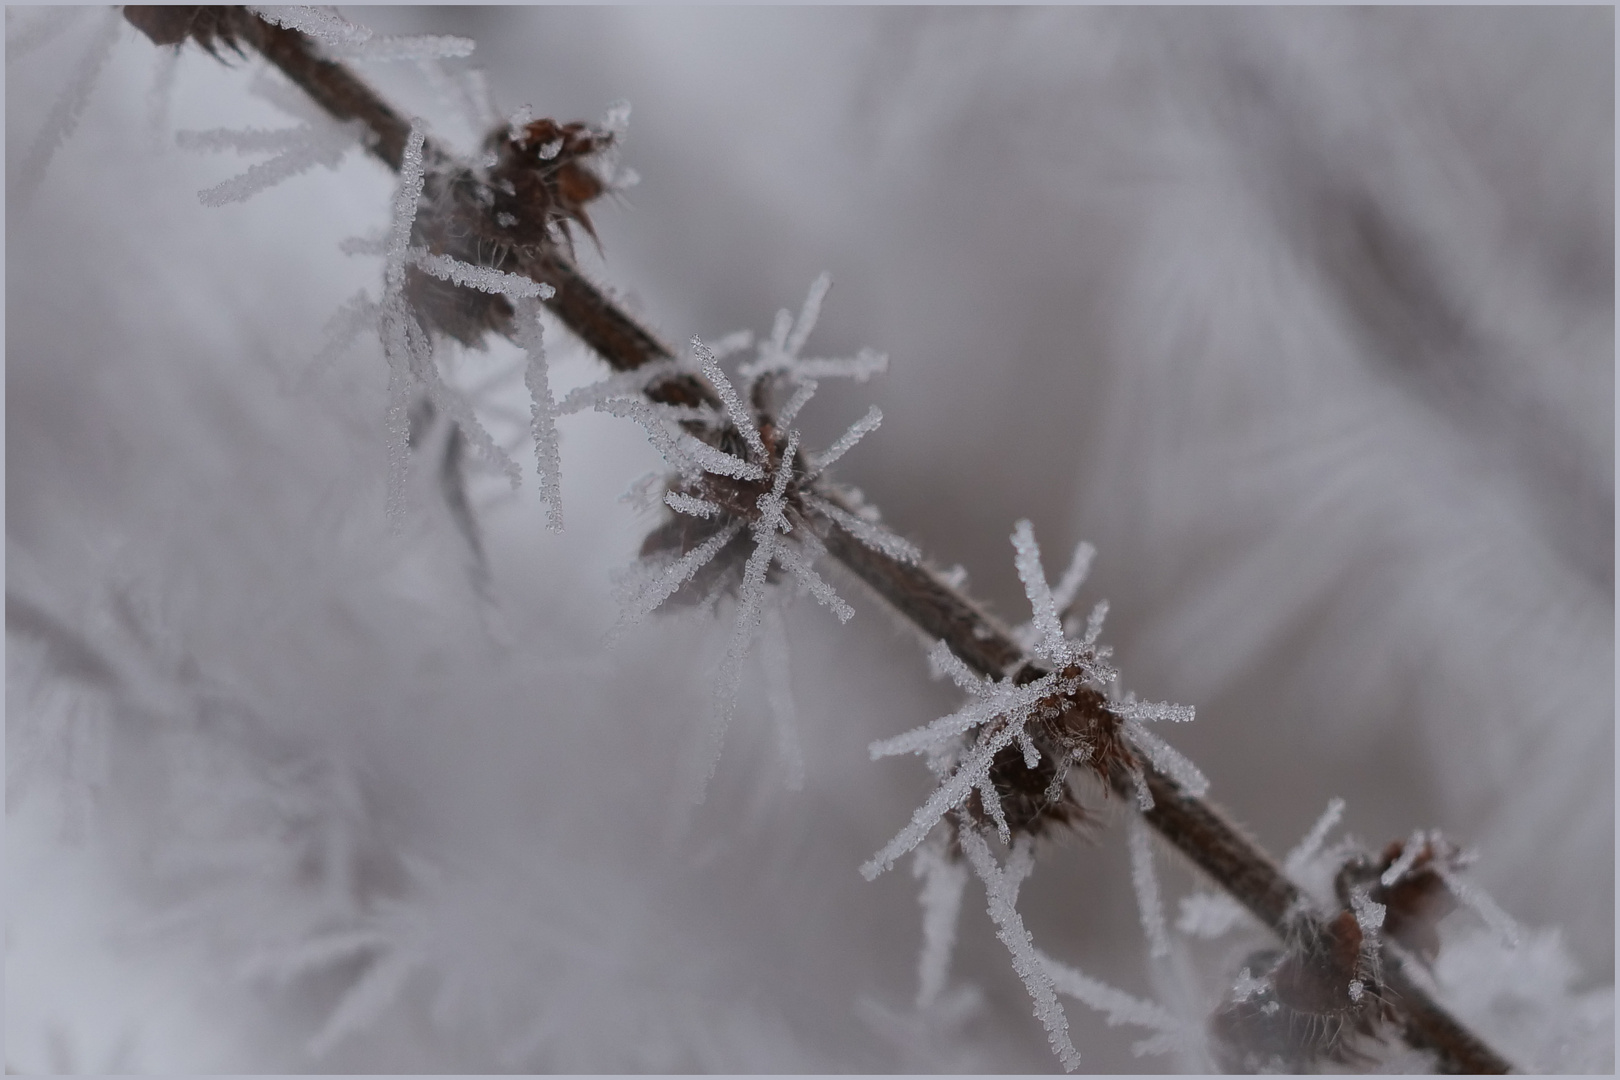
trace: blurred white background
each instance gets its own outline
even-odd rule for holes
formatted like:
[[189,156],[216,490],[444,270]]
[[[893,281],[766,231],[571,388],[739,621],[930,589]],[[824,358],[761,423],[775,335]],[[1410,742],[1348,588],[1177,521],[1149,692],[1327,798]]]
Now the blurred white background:
[[[887,351],[891,374],[861,387],[826,387],[805,422],[823,443],[876,402],[886,422],[838,467],[940,566],[966,566],[971,590],[1012,622],[1028,617],[1007,541],[1015,518],[1032,517],[1054,576],[1078,539],[1100,548],[1086,598],[1113,602],[1106,636],[1131,689],[1198,707],[1175,741],[1210,774],[1215,798],[1280,857],[1338,795],[1349,831],[1376,846],[1428,826],[1480,851],[1477,880],[1529,929],[1558,928],[1571,968],[1547,945],[1526,985],[1567,989],[1566,1026],[1491,1024],[1531,1068],[1611,1068],[1614,923],[1613,10],[1607,9],[351,9],[379,32],[468,35],[502,109],[598,121],[616,98],[634,105],[622,160],[643,182],[593,211],[605,255],[581,258],[669,341],[767,327],[825,269],[835,279],[811,352]],[[597,415],[563,421],[565,535],[545,534],[533,476],[517,498],[490,476],[472,485],[490,554],[493,605],[480,599],[424,464],[403,539],[383,522],[385,364],[372,341],[311,372],[326,320],[358,289],[380,290],[380,260],[340,254],[338,242],[387,224],[392,178],[358,150],[242,204],[208,210],[196,195],[256,160],[176,150],[176,130],[293,125],[260,94],[258,61],[223,66],[190,46],[175,66],[127,25],[31,198],[17,191],[108,17],[95,10],[7,66],[7,1060],[19,1071],[1046,1071],[1057,1066],[970,884],[954,977],[983,991],[982,1007],[949,1032],[908,1023],[920,936],[914,881],[903,867],[867,885],[855,868],[906,821],[930,780],[915,761],[868,762],[865,746],[956,708],[909,632],[842,574],[833,580],[859,611],[847,628],[805,603],[789,619],[806,788],[788,792],[754,674],[707,802],[680,835],[679,755],[698,733],[725,629],[655,621],[608,653],[612,582],[653,522],[616,500],[657,458],[635,426]],[[1039,947],[1123,988],[1196,1014],[1246,947],[1187,943],[1194,982],[1148,971],[1118,824],[1046,846],[1021,906]],[[1133,1037],[1072,1002],[1067,1009],[1085,1070],[1202,1067],[1130,1054]],[[455,145],[472,137],[417,67],[366,64],[365,75]],[[601,373],[559,329],[548,336],[561,390]],[[456,360],[469,382],[514,360],[505,344]],[[43,9],[7,9],[8,44],[46,25]],[[1195,883],[1168,854],[1159,863],[1172,901]]]

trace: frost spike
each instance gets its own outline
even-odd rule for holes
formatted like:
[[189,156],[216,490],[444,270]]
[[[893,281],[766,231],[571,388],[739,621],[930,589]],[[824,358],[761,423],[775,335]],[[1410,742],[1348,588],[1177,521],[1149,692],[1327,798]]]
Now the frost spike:
[[1022,686],[1012,686],[1002,683],[991,684],[978,700],[971,702],[962,709],[898,736],[872,743],[869,750],[873,759],[904,753],[925,750],[1003,715],[1024,715],[1042,699],[1060,691],[1061,686],[1051,674],[1033,683]]
[[1114,704],[1113,711],[1124,719],[1135,722],[1146,722],[1169,721],[1175,723],[1187,723],[1196,718],[1194,707],[1161,702],[1144,702],[1128,701]]
[[1035,951],[1052,982],[1056,991],[1074,998],[1103,1014],[1110,1028],[1126,1024],[1155,1029],[1164,1033],[1185,1038],[1188,1027],[1162,1006],[1152,1001],[1143,1001],[1057,961],[1040,950]]
[[653,611],[690,579],[742,530],[743,522],[733,521],[703,544],[684,555],[656,581],[645,587],[629,599],[623,612],[608,636],[609,644],[619,640],[623,633]]
[[1196,797],[1200,797],[1207,792],[1209,785],[1208,779],[1195,764],[1166,742],[1133,720],[1126,720],[1125,727],[1131,738],[1147,755],[1155,767],[1172,778],[1185,790]]
[[793,366],[795,373],[804,378],[846,377],[862,384],[873,375],[886,373],[888,365],[888,355],[863,347],[854,358],[816,358],[797,360]]
[[763,632],[761,640],[761,661],[766,683],[767,703],[777,727],[780,754],[787,771],[786,787],[791,791],[802,791],[805,780],[805,766],[797,732],[797,713],[792,691],[790,650],[781,610],[775,605],[765,605],[763,609]]
[[822,303],[832,283],[830,275],[824,272],[813,281],[792,331],[784,343],[784,350],[790,357],[795,357],[802,348],[818,320]]
[[385,269],[385,287],[379,314],[379,329],[389,370],[387,417],[388,476],[385,513],[391,530],[396,536],[403,531],[406,483],[409,459],[409,428],[408,411],[412,376],[410,327],[415,324],[407,309],[403,293],[406,252],[424,184],[423,149],[426,137],[420,125],[413,122],[402,156],[400,179],[393,204]]
[[362,61],[393,61],[404,60],[423,61],[467,57],[475,51],[476,43],[473,39],[448,35],[390,35],[371,38],[357,45],[337,48],[333,51],[344,57]]
[[947,642],[940,638],[931,646],[927,656],[931,671],[935,676],[948,675],[959,689],[972,693],[982,692],[987,683],[986,679],[970,668],[951,650]]
[[606,378],[571,391],[558,406],[561,414],[575,413],[588,408],[598,408],[602,402],[619,397],[639,398],[642,391],[654,382],[678,371],[678,367],[674,360],[665,359],[646,364],[633,370],[614,374]]
[[1065,639],[1052,593],[1048,585],[1041,562],[1040,550],[1033,533],[1032,525],[1028,519],[1020,519],[1016,524],[1012,540],[1016,553],[1015,566],[1032,608],[1032,622],[1040,640],[1035,650],[1042,658],[1061,664],[1069,658],[1070,647]]
[[666,493],[664,501],[669,507],[677,512],[705,519],[715,517],[722,513],[722,509],[718,504],[677,492],[672,491]]
[[779,412],[776,418],[776,424],[780,427],[789,425],[806,404],[812,399],[818,388],[816,381],[812,379],[803,380],[794,393]]
[[55,153],[76,128],[97,79],[113,50],[123,23],[120,9],[115,7],[107,13],[103,26],[83,56],[71,82],[53,105],[42,127],[25,153],[15,181],[14,196],[18,204],[26,204],[32,199]]
[[1158,881],[1154,866],[1151,842],[1147,827],[1139,815],[1130,815],[1127,821],[1128,838],[1132,867],[1132,881],[1143,929],[1150,946],[1150,955],[1157,957],[1169,956],[1171,952]]
[[1425,845],[1424,832],[1420,829],[1413,831],[1404,847],[1400,856],[1381,876],[1380,881],[1386,887],[1394,885],[1411,867],[1422,852]]
[[[1067,1072],[1079,1067],[1080,1056],[1070,1040],[1066,1015],[1057,999],[1052,980],[1034,947],[1032,940],[1015,907],[1016,887],[1009,887],[1006,872],[996,866],[994,858],[983,838],[972,827],[960,830],[961,847],[970,864],[986,887],[989,914],[997,929],[998,936],[1012,955],[1013,965],[1034,1002],[1036,1015],[1046,1028],[1050,1045]],[[1027,843],[1028,837],[1023,837],[1020,844]]]
[[1297,877],[1317,854],[1330,830],[1340,821],[1346,806],[1345,799],[1335,797],[1330,799],[1324,811],[1302,840],[1286,855],[1284,863],[1285,872],[1292,877]]
[[563,529],[559,438],[556,425],[557,407],[550,388],[548,367],[543,348],[543,329],[538,303],[531,300],[518,305],[516,327],[520,344],[526,351],[525,384],[531,396],[531,426],[535,443],[537,470],[543,498],[547,506],[547,528],[560,533]]
[[714,711],[705,742],[707,764],[695,801],[701,804],[706,797],[707,787],[717,770],[725,733],[736,707],[736,697],[742,674],[742,664],[759,630],[768,567],[775,550],[775,529],[761,529],[755,525],[756,545],[745,566],[738,597],[738,608],[732,640],[721,666],[714,692]]
[[677,429],[673,432],[666,428],[664,415],[649,403],[635,398],[612,398],[595,404],[598,411],[634,420],[642,426],[650,441],[670,465],[687,475],[694,476],[704,471],[749,480],[763,479],[765,472],[758,464],[735,457],[699,440],[686,431]]
[[371,29],[344,19],[333,10],[310,6],[251,6],[247,9],[264,20],[280,27],[297,31],[331,46],[358,45],[367,41],[374,35]]
[[555,295],[555,289],[548,284],[536,282],[526,277],[468,263],[448,256],[431,254],[421,249],[411,249],[408,253],[410,260],[421,269],[432,276],[462,286],[515,299],[538,298],[549,299]]
[[1087,578],[1096,554],[1096,548],[1088,542],[1082,540],[1076,547],[1070,562],[1059,583],[1052,591],[1054,603],[1061,619],[1073,606],[1079,590]]
[[808,494],[804,500],[806,505],[830,518],[867,546],[907,565],[915,565],[921,560],[921,552],[915,545],[893,533],[846,511],[827,500]]
[[181,130],[175,133],[175,143],[181,149],[191,151],[217,152],[231,150],[241,153],[281,152],[294,148],[304,141],[309,127],[302,125],[294,128],[276,129],[246,128],[236,129]]
[[359,1031],[374,1023],[397,998],[405,983],[421,963],[419,958],[401,955],[397,950],[388,950],[378,956],[355,983],[345,993],[325,1025],[308,1043],[308,1051],[315,1057],[323,1056],[344,1037]]
[[916,1005],[919,1010],[926,1009],[937,1000],[947,984],[951,957],[954,950],[961,904],[967,879],[967,868],[950,860],[933,846],[917,849],[913,872],[925,880],[918,899],[923,912],[923,945],[919,959],[919,986]]
[[918,845],[945,814],[962,803],[975,788],[988,783],[988,772],[995,755],[1014,740],[1022,724],[1010,722],[993,734],[981,739],[951,777],[931,794],[929,798],[914,813],[911,822],[859,869],[866,880],[872,880],[893,865],[894,861]]
[[1518,948],[1521,940],[1521,935],[1516,921],[1498,906],[1492,898],[1476,886],[1445,866],[1442,860],[1434,859],[1431,865],[1447,888],[1460,902],[1469,907],[1511,948]]
[[831,446],[823,453],[815,457],[812,467],[814,473],[819,474],[835,462],[851,449],[867,434],[874,430],[880,425],[882,418],[881,410],[874,405],[858,420]]
[[717,392],[737,428],[758,460],[765,461],[769,456],[762,440],[751,411],[744,406],[731,383],[722,370],[715,354],[700,339],[693,337],[692,342],[694,353],[701,362],[702,372]]
[[818,602],[829,608],[842,624],[847,622],[854,616],[854,611],[808,563],[804,558],[790,548],[782,545],[777,545],[773,556],[776,562],[790,571]]
[[950,739],[996,718],[1004,709],[1004,704],[994,698],[975,701],[957,712],[892,738],[872,742],[869,746],[869,753],[872,760],[908,753],[917,753],[933,749]]

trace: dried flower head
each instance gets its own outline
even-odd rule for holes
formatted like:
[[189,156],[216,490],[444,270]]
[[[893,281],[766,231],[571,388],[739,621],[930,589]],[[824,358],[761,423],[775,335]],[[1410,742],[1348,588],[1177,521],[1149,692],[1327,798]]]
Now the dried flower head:
[[1381,1039],[1395,1014],[1380,977],[1377,931],[1366,912],[1345,909],[1319,929],[1303,924],[1284,950],[1265,950],[1250,954],[1221,1007],[1210,1017],[1211,1045],[1223,1070],[1231,1072],[1298,1072],[1324,1063],[1361,1064],[1370,1061],[1371,1043]]
[[[560,124],[551,119],[538,119],[516,131],[499,127],[486,139],[486,149],[497,158],[487,178],[495,199],[491,208],[499,226],[515,245],[561,242],[572,252],[569,222],[576,222],[597,242],[597,236],[585,208],[609,189],[606,181],[593,166],[594,161],[616,143],[614,133],[579,122]],[[511,224],[499,224],[509,217]]]
[[[413,226],[411,245],[429,258],[446,259],[485,271],[521,277],[549,251],[574,252],[570,224],[578,223],[595,240],[597,235],[585,207],[609,188],[592,163],[616,141],[615,133],[578,122],[563,125],[544,118],[515,130],[503,125],[487,137],[485,158],[474,166],[446,159],[427,162],[421,207]],[[491,333],[511,334],[513,305],[498,289],[488,289],[417,264],[407,271],[406,295],[427,326],[471,346]]]

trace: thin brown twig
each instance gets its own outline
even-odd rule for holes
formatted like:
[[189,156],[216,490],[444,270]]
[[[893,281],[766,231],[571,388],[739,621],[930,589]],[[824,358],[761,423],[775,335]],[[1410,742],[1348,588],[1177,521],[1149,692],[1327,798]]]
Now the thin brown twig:
[[[126,18],[159,44],[177,44],[193,37],[211,48],[213,37],[251,47],[276,66],[336,120],[360,120],[371,133],[367,151],[398,172],[411,125],[343,64],[320,57],[306,35],[270,24],[242,8],[125,8]],[[1271,857],[1207,800],[1192,795],[1170,777],[1143,762],[1142,769],[1153,804],[1143,817],[1161,836],[1275,933],[1289,941],[1324,940],[1323,921]],[[983,675],[998,678],[1015,673],[1021,682],[1047,673],[1025,657],[1006,627],[933,569],[899,560],[872,548],[834,521],[823,521],[828,553],[928,638],[944,640],[958,657]],[[628,371],[675,353],[596,286],[560,250],[542,245],[514,253],[516,271],[557,290],[545,303],[555,316],[615,370]],[[1404,973],[1400,958],[1385,950],[1385,977],[1409,1045],[1434,1052],[1442,1073],[1507,1073],[1513,1068]],[[721,404],[711,388],[691,376],[678,376],[653,385],[648,394],[656,400]],[[1115,792],[1127,800],[1136,798],[1135,777],[1117,766],[1108,777]],[[450,163],[452,158],[429,140],[423,150],[427,162]],[[1102,695],[1082,690],[1081,709],[1107,710]],[[845,510],[855,510],[835,489],[819,492]]]

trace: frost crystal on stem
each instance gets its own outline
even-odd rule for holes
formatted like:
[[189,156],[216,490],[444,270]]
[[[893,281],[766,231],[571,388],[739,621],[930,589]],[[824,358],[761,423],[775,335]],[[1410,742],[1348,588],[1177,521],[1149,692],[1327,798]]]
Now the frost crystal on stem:
[[1047,1031],[1049,1043],[1067,1072],[1077,1070],[1081,1057],[1069,1038],[1067,1018],[1056,996],[1051,976],[1039,956],[1016,908],[1016,901],[1022,882],[1033,867],[1032,839],[1023,836],[1003,866],[998,866],[984,839],[972,828],[960,831],[960,843],[969,863],[986,888],[989,914],[996,927],[998,936],[1011,953],[1013,965],[1034,1002],[1035,1013]]
[[[873,759],[916,752],[944,764],[949,775],[914,814],[910,823],[860,868],[871,880],[921,842],[942,817],[977,793],[980,807],[1006,842],[1013,831],[1038,830],[1044,816],[1060,821],[1079,814],[1068,793],[1063,770],[1070,761],[1086,761],[1107,780],[1107,770],[1115,764],[1140,774],[1138,753],[1190,791],[1201,794],[1209,783],[1190,761],[1141,726],[1140,719],[1190,720],[1191,710],[1180,706],[1107,701],[1093,688],[1114,683],[1107,649],[1096,644],[1103,614],[1099,606],[1082,640],[1068,639],[1059,620],[1059,597],[1069,607],[1091,561],[1089,545],[1080,545],[1056,595],[1047,583],[1031,524],[1020,520],[1012,537],[1018,572],[1033,610],[1033,620],[1018,632],[1031,652],[1057,669],[1031,679],[1026,666],[997,679],[980,678],[940,641],[928,653],[935,674],[946,673],[972,698],[962,709],[909,732],[870,745]],[[1007,798],[1015,799],[1016,816],[1007,817]],[[1015,762],[1002,758],[1016,743]],[[971,745],[962,739],[978,729]]]
[[[1104,697],[1117,679],[1106,647],[1097,644],[1107,605],[1097,604],[1080,639],[1067,636],[1063,626],[1095,554],[1089,544],[1079,544],[1057,589],[1049,587],[1031,523],[1019,520],[1012,536],[1016,568],[1031,606],[1032,620],[1013,633],[1026,652],[1055,669],[1043,672],[1026,659],[993,678],[976,673],[941,640],[928,650],[929,667],[935,676],[947,675],[970,699],[962,709],[915,729],[870,745],[873,759],[908,753],[923,754],[941,782],[902,829],[859,869],[872,880],[913,848],[933,882],[941,856],[927,841],[942,819],[990,894],[990,914],[1029,992],[1060,1061],[1071,1070],[1078,1062],[1053,992],[1053,975],[1033,948],[1013,905],[1019,883],[1027,872],[1035,838],[1047,824],[1071,821],[1083,813],[1067,785],[1069,764],[1080,761],[1111,785],[1117,771],[1135,778],[1141,810],[1152,809],[1143,763],[1149,763],[1189,792],[1201,794],[1209,784],[1193,764],[1144,727],[1144,722],[1191,720],[1191,708]],[[1164,1010],[1138,1002],[1068,969],[1059,968],[1072,994],[1098,1008],[1160,1030],[1137,1046],[1137,1053],[1164,1052],[1185,1046],[1192,1036]],[[1134,814],[1129,822],[1134,885],[1151,954],[1163,957],[1171,952],[1146,823]],[[997,868],[982,834],[989,825],[1012,850],[1005,868]],[[928,974],[937,945],[925,949],[923,1000],[942,985],[942,977]],[[925,918],[931,923],[939,917],[925,900]],[[938,931],[927,928],[924,935],[931,944]]]
[[1137,1056],[1172,1052],[1198,1040],[1198,1032],[1155,1001],[1143,1001],[1057,961],[1037,949],[1036,955],[1046,970],[1056,991],[1073,998],[1104,1015],[1110,1028],[1126,1024],[1153,1029],[1157,1034],[1134,1044],[1133,1053]]
[[[568,394],[559,408],[564,413],[589,408],[636,421],[676,475],[668,479],[661,502],[679,516],[650,536],[643,555],[644,584],[632,591],[613,633],[615,637],[703,576],[711,597],[729,585],[737,600],[731,640],[715,679],[699,801],[717,767],[724,736],[735,711],[745,662],[762,632],[775,635],[788,580],[846,622],[855,613],[814,567],[827,553],[818,531],[838,525],[876,549],[916,558],[912,545],[833,501],[850,497],[828,486],[820,471],[877,426],[876,408],[858,421],[820,458],[800,450],[801,434],[792,423],[817,390],[816,380],[806,375],[798,355],[814,323],[829,282],[824,276],[815,283],[797,321],[783,311],[770,338],[759,344],[756,361],[740,366],[741,384],[734,384],[721,366],[721,358],[753,343],[752,335],[738,332],[708,344],[694,337],[689,356],[614,375]],[[791,710],[786,688],[786,648],[773,637],[766,645],[767,701],[788,739]],[[680,378],[705,383],[713,395],[700,405],[684,392],[672,404],[651,391]],[[816,361],[818,374],[863,377],[874,368],[870,359],[847,362]],[[739,550],[710,567],[745,531],[753,545],[745,558]],[[783,743],[792,783],[799,782],[796,744]]]
[[[16,174],[11,179],[11,194],[19,205],[29,202],[37,190],[55,153],[77,127],[98,76],[110,57],[123,26],[123,20],[117,7],[104,13],[102,26],[86,51],[72,80],[52,108],[43,126],[23,156]],[[55,33],[47,27],[28,47],[36,47]],[[8,41],[8,54],[13,50]]]
[[1137,900],[1142,926],[1150,947],[1150,954],[1155,957],[1169,956],[1171,951],[1160,894],[1158,878],[1154,868],[1151,838],[1148,828],[1139,816],[1133,815],[1126,819],[1132,866],[1132,881]]
[[387,416],[389,468],[387,494],[387,515],[391,528],[397,533],[403,529],[406,479],[409,459],[409,413],[413,344],[419,349],[425,336],[410,313],[404,297],[405,267],[410,238],[424,186],[423,150],[426,136],[419,126],[413,125],[404,150],[390,227],[379,328],[389,372]]
[[950,962],[956,939],[958,918],[967,877],[965,868],[950,859],[937,846],[925,845],[917,850],[913,872],[925,881],[918,899],[923,911],[924,944],[919,959],[919,986],[916,1005],[919,1010],[927,1009],[937,1001],[947,986]]
[[549,529],[560,532],[563,528],[561,492],[559,439],[556,424],[558,408],[550,389],[548,367],[543,348],[543,333],[538,303],[531,298],[517,303],[515,317],[518,342],[526,351],[525,382],[531,397],[531,422],[536,452],[537,467],[543,498],[547,505]]
[[358,122],[337,123],[323,117],[295,128],[271,131],[262,129],[183,131],[177,133],[176,142],[181,149],[218,152],[228,150],[244,153],[273,152],[276,156],[252,166],[239,175],[198,193],[199,200],[206,206],[217,207],[246,200],[289,178],[299,175],[318,165],[335,170],[349,149],[359,145],[366,128]]

